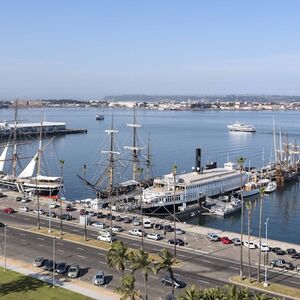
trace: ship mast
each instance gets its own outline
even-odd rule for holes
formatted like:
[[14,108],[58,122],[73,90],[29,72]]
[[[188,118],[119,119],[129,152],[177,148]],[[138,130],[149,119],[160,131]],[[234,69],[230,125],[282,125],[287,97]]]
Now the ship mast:
[[136,123],[136,117],[135,108],[134,110],[134,120],[133,124],[126,124],[127,126],[132,128],[133,130],[133,142],[132,146],[125,146],[124,149],[128,149],[131,150],[132,154],[132,158],[131,160],[133,163],[133,180],[137,181],[138,169],[138,162],[139,164],[138,154],[139,150],[142,150],[143,148],[138,147],[137,134],[137,128],[139,128],[142,126]]
[[18,105],[18,100],[16,100],[15,103],[14,121],[13,139],[13,151],[12,164],[13,178],[17,177],[16,176],[17,158],[18,160],[17,153],[17,140],[16,142],[17,136],[17,127],[18,121],[17,123]]
[[148,139],[147,152],[146,161],[147,175],[146,173],[147,178],[145,179],[149,180],[150,179],[150,175],[151,161],[151,147],[150,138]]
[[43,124],[43,113],[41,113],[41,122],[39,136],[39,144],[37,160],[37,169],[36,176],[40,175],[41,169],[41,164],[42,148],[42,140]]

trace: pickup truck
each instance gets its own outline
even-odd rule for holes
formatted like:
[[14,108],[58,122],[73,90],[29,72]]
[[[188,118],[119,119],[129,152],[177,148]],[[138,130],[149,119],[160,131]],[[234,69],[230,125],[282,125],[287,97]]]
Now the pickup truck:
[[133,230],[129,230],[128,232],[130,235],[139,236],[141,237],[145,235],[143,231],[140,229],[131,229]]
[[270,266],[272,267],[276,267],[281,268],[288,270],[293,270],[294,268],[293,264],[282,259],[274,259],[270,262]]

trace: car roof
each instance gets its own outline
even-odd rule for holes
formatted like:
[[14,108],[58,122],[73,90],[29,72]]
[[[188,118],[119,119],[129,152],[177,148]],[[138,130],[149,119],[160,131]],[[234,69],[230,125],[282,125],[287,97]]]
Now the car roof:
[[100,270],[102,271],[96,271],[96,275],[104,275],[104,271]]

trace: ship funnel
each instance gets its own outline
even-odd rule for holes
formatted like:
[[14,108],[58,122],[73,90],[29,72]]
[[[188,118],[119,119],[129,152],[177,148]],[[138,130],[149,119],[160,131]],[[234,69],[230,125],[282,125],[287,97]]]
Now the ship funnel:
[[201,171],[201,148],[196,148],[195,155],[195,171],[198,173],[202,172]]

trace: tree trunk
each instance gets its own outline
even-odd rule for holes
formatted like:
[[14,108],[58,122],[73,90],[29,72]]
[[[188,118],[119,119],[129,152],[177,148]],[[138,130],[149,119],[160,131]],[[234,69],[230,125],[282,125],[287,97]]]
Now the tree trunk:
[[248,274],[250,283],[251,283],[251,261],[250,250],[251,252],[250,245],[250,238],[251,222],[251,210],[249,210],[248,213],[248,260],[249,276]]
[[244,222],[244,202],[242,192],[242,167],[240,170],[240,185],[241,203],[241,227],[240,231],[241,236],[240,239],[241,243],[240,250],[240,279],[243,280],[243,240]]
[[174,277],[173,270],[171,268],[167,271],[169,272],[170,279],[171,277],[172,285],[172,300],[174,297],[174,280],[173,282]]
[[147,271],[144,275],[144,279],[145,289],[145,300],[148,300],[148,286],[147,282],[148,278],[148,274]]
[[260,195],[260,207],[259,224],[259,246],[260,244],[259,253],[258,270],[257,277],[257,281],[260,282],[261,263],[261,239],[262,223],[262,205],[263,195]]

